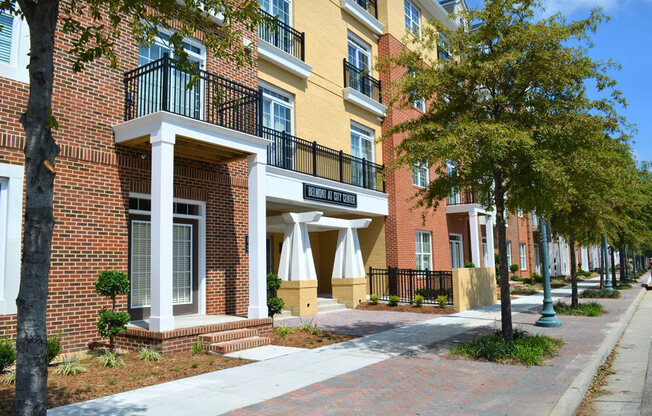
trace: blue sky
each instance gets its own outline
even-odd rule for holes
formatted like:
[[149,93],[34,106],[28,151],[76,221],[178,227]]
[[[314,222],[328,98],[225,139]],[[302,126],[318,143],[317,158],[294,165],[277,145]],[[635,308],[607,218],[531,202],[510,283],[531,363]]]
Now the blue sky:
[[[652,0],[542,0],[547,13],[559,11],[569,19],[576,20],[586,17],[593,7],[603,7],[607,15],[611,18],[610,22],[603,24],[593,38],[595,46],[589,54],[595,59],[605,60],[612,58],[623,67],[620,71],[611,71],[610,75],[617,80],[619,88],[623,93],[628,102],[628,108],[619,110],[631,123],[635,123],[638,131],[634,135],[632,146],[638,160],[652,161]],[[481,3],[479,0],[467,0],[468,7],[475,7]]]

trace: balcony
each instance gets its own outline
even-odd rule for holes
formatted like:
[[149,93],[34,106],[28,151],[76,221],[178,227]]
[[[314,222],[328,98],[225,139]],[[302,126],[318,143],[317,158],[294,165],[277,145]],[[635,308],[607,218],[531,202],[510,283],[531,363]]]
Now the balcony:
[[385,192],[385,184],[383,178],[384,166],[365,159],[360,158],[320,145],[316,142],[312,142],[298,138],[286,133],[263,127],[262,136],[271,141],[267,154],[267,164],[281,168],[363,188],[381,192]]
[[[309,77],[312,67],[305,63],[305,32],[299,32],[286,23],[279,21],[277,17],[274,23],[261,22],[259,26],[259,38],[258,51],[261,58],[282,68],[301,78],[305,79]],[[259,14],[271,19],[275,17],[259,8]]]
[[379,117],[384,117],[386,113],[387,107],[382,104],[381,85],[380,81],[370,76],[367,70],[362,70],[351,64],[345,59],[343,59],[343,69],[344,81],[343,98],[371,112]]
[[378,20],[377,0],[340,0],[340,6],[379,37],[383,34],[384,25]]
[[451,192],[450,196],[447,199],[447,206],[452,206],[468,204],[472,204],[476,203],[475,193],[471,191],[462,191],[460,192]]

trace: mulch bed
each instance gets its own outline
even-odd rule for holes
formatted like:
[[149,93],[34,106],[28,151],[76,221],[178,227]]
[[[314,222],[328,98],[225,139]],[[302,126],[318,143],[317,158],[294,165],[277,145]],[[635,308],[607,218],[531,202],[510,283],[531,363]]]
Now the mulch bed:
[[[208,353],[193,355],[189,352],[163,355],[163,360],[156,362],[139,361],[136,353],[125,354],[120,356],[124,361],[125,365],[114,368],[103,368],[96,358],[88,356],[81,361],[89,371],[75,375],[64,376],[55,374],[56,366],[50,366],[48,370],[48,408],[56,407],[88,400],[179,379],[250,363],[251,361],[230,358]],[[0,415],[10,415],[12,411],[14,395],[14,385],[0,384]]]
[[358,337],[349,335],[332,333],[323,331],[315,335],[308,331],[302,330],[292,333],[290,333],[281,338],[276,331],[269,335],[272,344],[282,346],[304,348],[312,349],[353,339]]
[[362,310],[384,311],[399,312],[406,312],[428,314],[450,314],[455,313],[454,308],[442,308],[438,306],[423,305],[420,308],[413,305],[404,305],[400,304],[394,307],[389,306],[387,303],[378,303],[376,306],[369,303],[361,303],[357,305],[357,309]]

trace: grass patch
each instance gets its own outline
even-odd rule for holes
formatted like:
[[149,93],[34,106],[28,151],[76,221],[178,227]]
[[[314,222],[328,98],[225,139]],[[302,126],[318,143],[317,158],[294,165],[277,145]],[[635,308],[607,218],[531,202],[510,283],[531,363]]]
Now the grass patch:
[[520,364],[528,366],[538,365],[539,366],[543,364],[544,359],[551,358],[557,355],[559,349],[563,344],[563,340],[540,335],[534,335],[524,331],[518,330],[514,330],[514,342],[510,344],[504,341],[500,330],[496,330],[490,334],[477,338],[470,342],[462,344],[451,349],[450,352],[453,355],[465,356],[477,360],[486,360],[506,364]]
[[598,289],[586,289],[581,295],[582,298],[610,298],[615,299],[620,298],[620,293],[618,290]]
[[527,296],[532,295],[538,293],[538,289],[529,286],[525,287],[521,286],[517,286],[510,289],[510,293],[514,295],[525,295]]
[[570,305],[559,301],[553,305],[554,309],[557,314],[566,315],[597,317],[601,315],[606,312],[601,304],[595,302],[579,303],[577,307],[574,308]]
[[616,287],[617,290],[625,290],[633,288],[631,287],[633,286],[629,283],[625,282],[619,282],[617,286]]

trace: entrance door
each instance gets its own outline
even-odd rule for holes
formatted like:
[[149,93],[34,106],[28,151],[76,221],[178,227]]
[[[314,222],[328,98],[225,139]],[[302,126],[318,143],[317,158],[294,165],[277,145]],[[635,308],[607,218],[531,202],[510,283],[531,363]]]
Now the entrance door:
[[[198,221],[193,219],[179,218],[174,218],[173,233],[173,315],[196,314],[198,311]],[[149,216],[139,215],[132,215],[130,219],[129,246],[129,271],[131,287],[128,299],[128,308],[131,319],[136,320],[144,319],[150,317],[151,289],[151,222]]]
[[451,268],[461,268],[464,266],[463,255],[462,235],[451,234],[449,237],[450,250],[451,260]]

